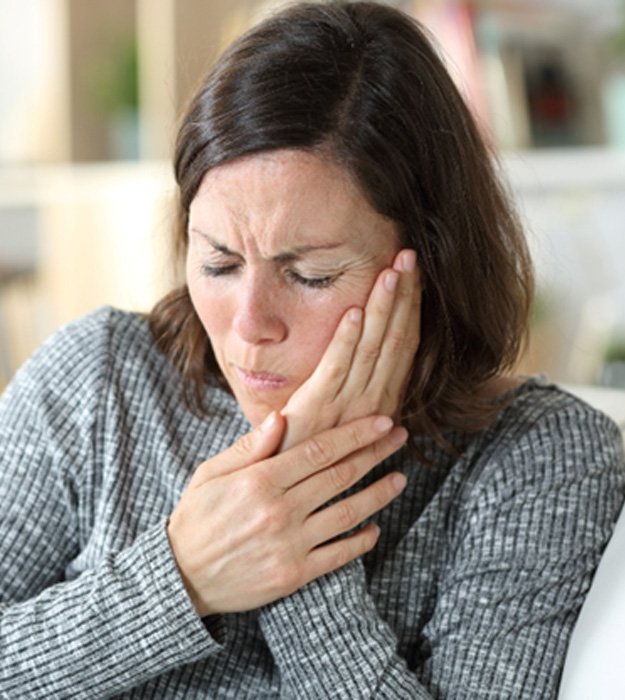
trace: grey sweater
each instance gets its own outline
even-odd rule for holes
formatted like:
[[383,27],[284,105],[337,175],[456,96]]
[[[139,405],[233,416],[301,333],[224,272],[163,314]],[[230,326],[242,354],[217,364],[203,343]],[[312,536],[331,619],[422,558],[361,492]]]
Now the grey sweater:
[[196,418],[182,405],[178,375],[153,345],[144,319],[130,314],[104,308],[58,332],[23,367],[0,400],[0,692],[2,698],[298,698],[552,698],[555,694],[569,636],[622,502],[625,489],[624,457],[618,429],[608,418],[542,380],[527,380],[495,424],[483,433],[449,435],[462,456],[453,459],[425,438],[417,441],[436,466],[427,467],[410,459],[405,449],[377,468],[368,481],[393,468],[408,476],[406,492],[376,518],[383,531],[372,553],[276,602],[249,613],[199,620],[187,597],[168,544],[165,523],[197,464],[223,450],[250,428],[231,396],[215,387],[207,387],[208,418]]

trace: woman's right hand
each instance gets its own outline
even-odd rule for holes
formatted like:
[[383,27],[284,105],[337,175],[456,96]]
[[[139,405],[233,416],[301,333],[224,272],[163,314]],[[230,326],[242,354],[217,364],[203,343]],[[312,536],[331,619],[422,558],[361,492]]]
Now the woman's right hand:
[[334,539],[355,528],[367,518],[383,508],[404,489],[405,476],[395,473],[389,474],[358,493],[325,507],[327,503],[358,481],[376,465],[401,447],[407,438],[405,429],[394,426],[389,418],[378,416],[363,418],[321,433],[275,456],[284,432],[286,419],[273,412],[265,422],[222,453],[200,465],[171,515],[168,525],[168,534],[175,559],[192,602],[200,616],[253,609],[290,594],[310,581],[340,567],[370,550],[377,540],[377,527],[369,525],[344,538]]
[[287,429],[280,448],[285,449],[316,433],[367,415],[379,414],[397,416],[400,411],[409,376],[420,341],[420,325],[422,289],[415,251],[403,248],[395,257],[392,269],[383,269],[374,283],[364,310],[352,307],[343,315],[333,337],[313,374],[294,392],[280,413],[287,418]]

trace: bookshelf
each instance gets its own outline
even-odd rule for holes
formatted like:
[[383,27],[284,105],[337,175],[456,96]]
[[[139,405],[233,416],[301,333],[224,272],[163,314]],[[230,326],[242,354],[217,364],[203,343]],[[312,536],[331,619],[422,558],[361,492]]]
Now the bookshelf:
[[[0,9],[1,78],[5,88],[0,96],[0,162],[72,162],[169,157],[176,118],[200,78],[222,48],[264,10],[281,2],[274,0],[85,0],[22,0],[17,4],[5,3]],[[624,21],[619,0],[567,0],[386,0],[420,18],[437,37],[462,89],[495,144],[502,149],[573,146],[607,145],[622,138],[613,134],[622,109],[625,76],[625,38],[620,59],[615,61],[612,37]]]

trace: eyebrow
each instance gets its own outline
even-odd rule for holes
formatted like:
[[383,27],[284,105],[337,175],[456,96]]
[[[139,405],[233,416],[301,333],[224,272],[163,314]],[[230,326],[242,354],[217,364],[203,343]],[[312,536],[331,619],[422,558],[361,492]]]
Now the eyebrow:
[[[309,252],[321,250],[330,250],[338,248],[344,245],[344,241],[339,243],[314,245],[297,246],[289,250],[272,256],[271,260],[283,263],[292,261]],[[204,239],[216,250],[224,255],[239,256],[240,254],[231,250],[226,246],[220,243],[204,232],[192,226],[191,232],[196,233]]]

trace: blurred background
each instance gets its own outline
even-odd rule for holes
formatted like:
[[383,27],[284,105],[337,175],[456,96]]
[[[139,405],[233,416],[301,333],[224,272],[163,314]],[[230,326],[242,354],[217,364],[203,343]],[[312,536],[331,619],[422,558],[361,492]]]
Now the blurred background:
[[[176,119],[197,82],[221,50],[252,23],[279,3],[265,0],[0,0],[0,390],[32,350],[58,326],[104,303],[145,312],[173,283],[167,240],[172,218],[173,185],[170,164]],[[520,366],[523,372],[541,372],[560,382],[625,386],[625,4],[617,0],[397,0],[390,2],[422,20],[434,34],[485,135],[500,154],[501,169],[524,220],[536,262],[539,283],[530,347]]]

